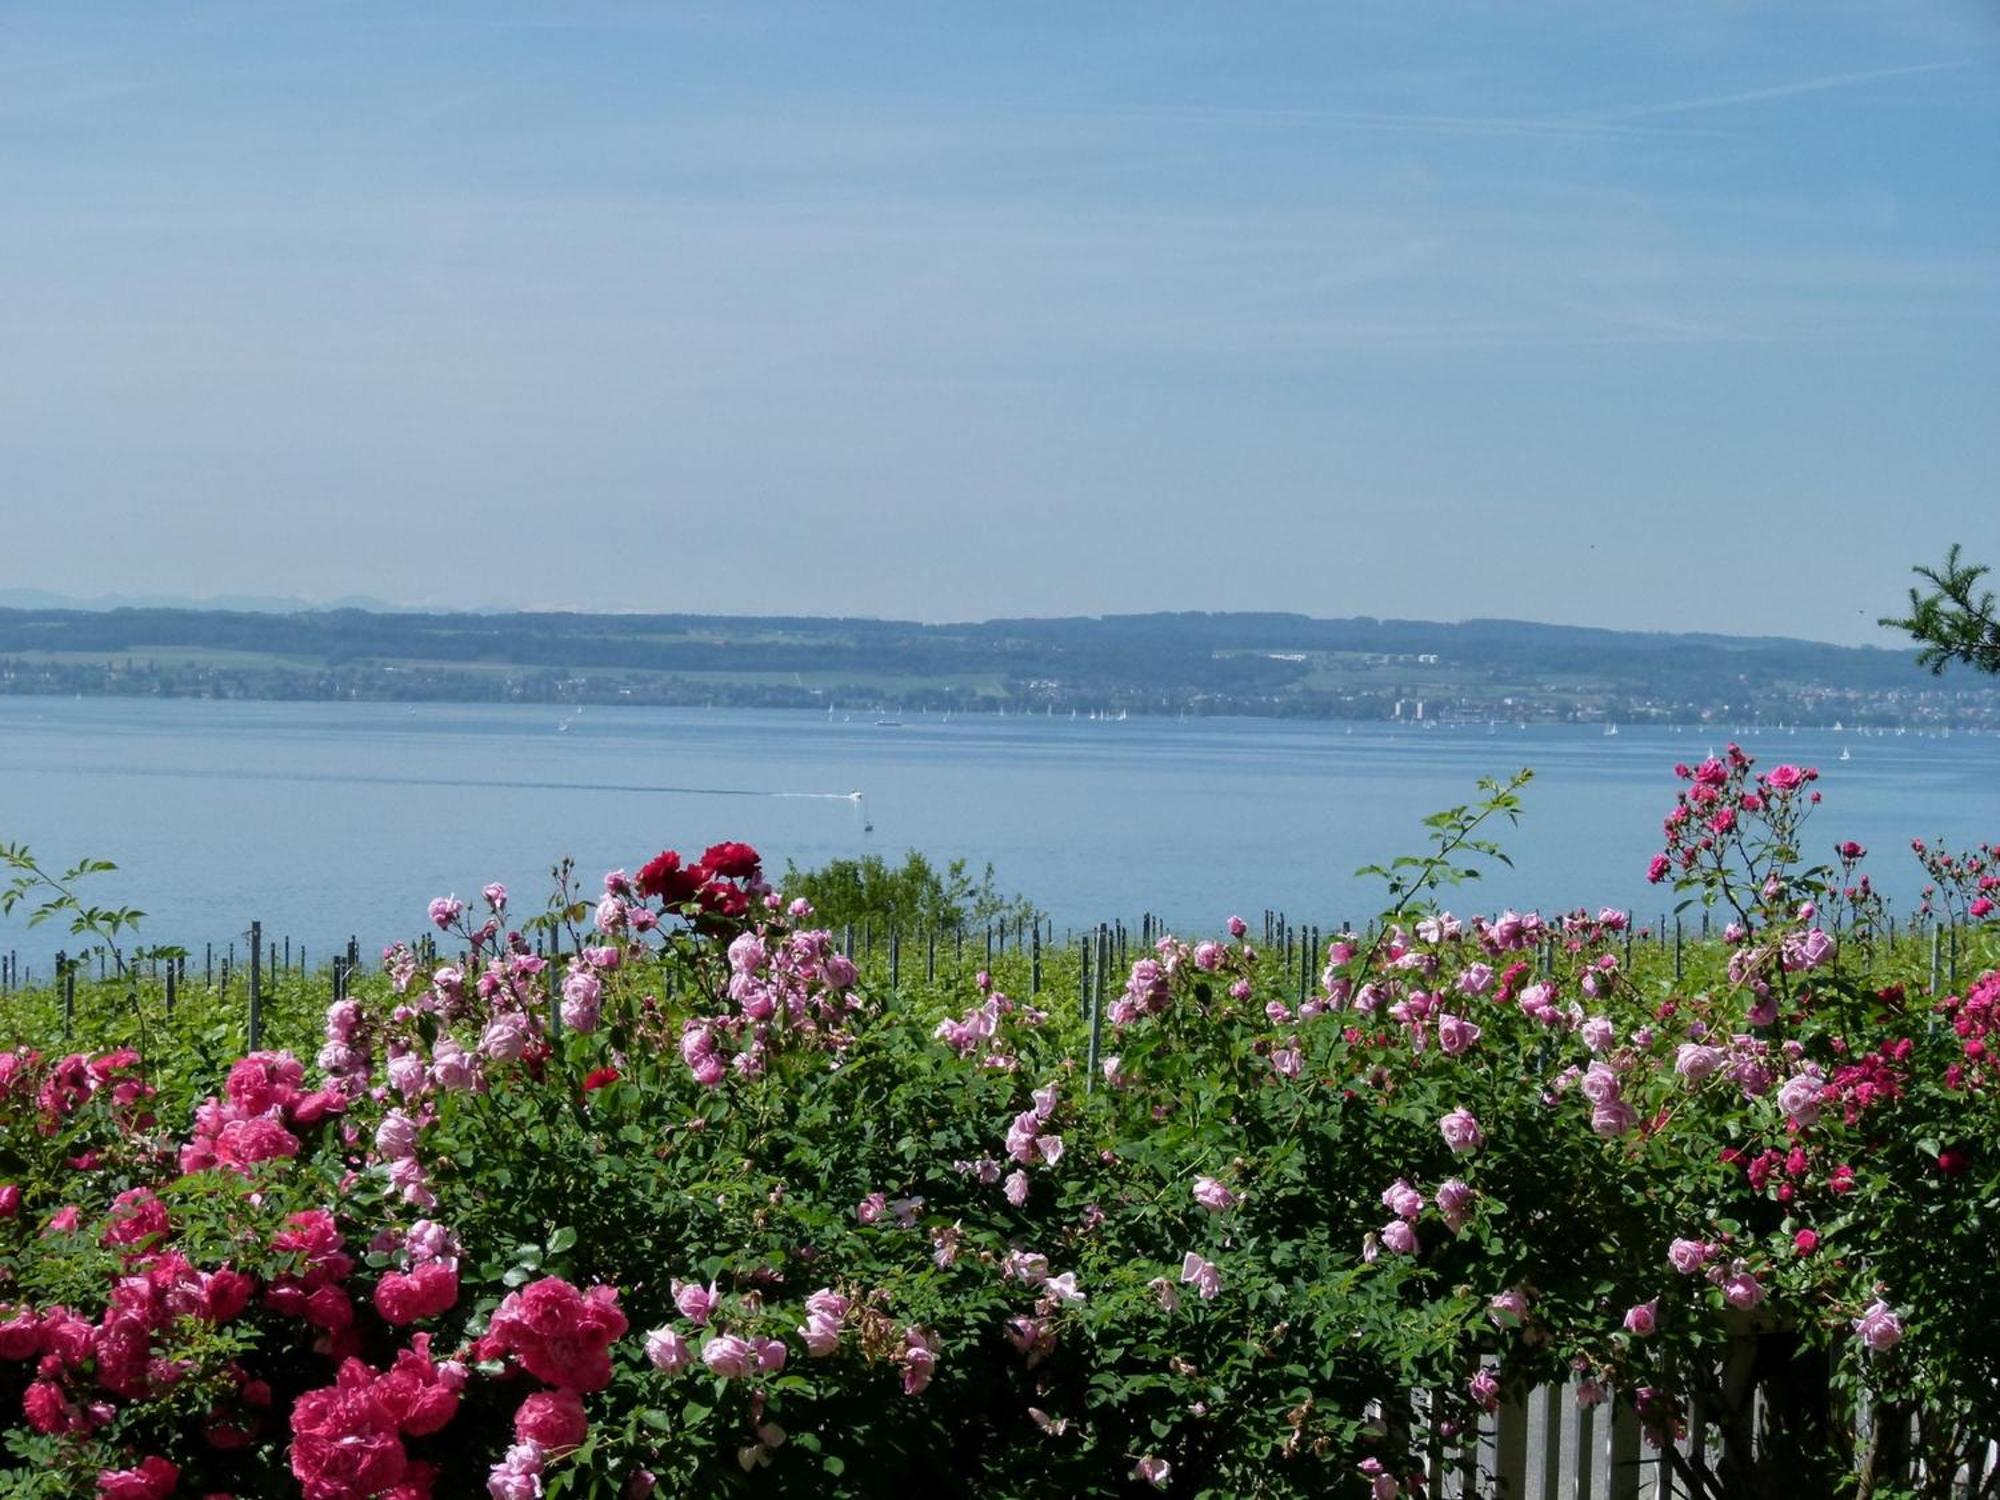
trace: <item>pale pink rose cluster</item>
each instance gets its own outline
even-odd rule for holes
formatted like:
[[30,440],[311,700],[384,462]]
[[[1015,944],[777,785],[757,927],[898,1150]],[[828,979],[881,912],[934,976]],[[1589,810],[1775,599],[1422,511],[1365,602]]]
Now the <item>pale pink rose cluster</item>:
[[829,1288],[822,1288],[806,1298],[806,1322],[797,1329],[810,1357],[825,1358],[836,1352],[839,1346],[843,1323],[851,1305],[850,1299]]
[[1851,1325],[1857,1337],[1867,1349],[1876,1353],[1885,1353],[1895,1347],[1904,1336],[1900,1318],[1888,1304],[1878,1297]]
[[1179,1280],[1183,1284],[1191,1284],[1202,1300],[1211,1300],[1219,1294],[1222,1288],[1222,1281],[1219,1269],[1214,1263],[1190,1250],[1184,1254]]
[[1009,1158],[1025,1165],[1040,1163],[1051,1166],[1060,1161],[1064,1151],[1064,1141],[1061,1135],[1046,1128],[1055,1111],[1059,1096],[1057,1087],[1052,1084],[1032,1092],[1033,1106],[1015,1116],[1006,1133],[1005,1148]]
[[1198,1176],[1194,1181],[1192,1192],[1196,1202],[1211,1213],[1220,1214],[1235,1208],[1241,1201],[1240,1195],[1212,1176]]
[[1592,1061],[1582,1076],[1579,1090],[1592,1105],[1591,1124],[1593,1131],[1601,1136],[1616,1137],[1627,1133],[1638,1125],[1638,1112],[1623,1096],[1623,1085],[1620,1075],[1612,1065],[1600,1059]]
[[1439,1122],[1440,1131],[1447,1145],[1454,1153],[1467,1154],[1478,1150],[1485,1142],[1484,1132],[1478,1120],[1469,1110],[1459,1107],[1446,1114]]

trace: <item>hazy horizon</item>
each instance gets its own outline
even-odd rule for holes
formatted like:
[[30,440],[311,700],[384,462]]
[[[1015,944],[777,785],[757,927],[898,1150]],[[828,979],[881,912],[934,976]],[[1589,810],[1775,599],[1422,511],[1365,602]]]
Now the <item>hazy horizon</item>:
[[1203,610],[1535,622],[1898,645],[1874,625],[1951,543],[2000,564],[2000,19],[1972,0],[1907,3],[1336,7],[855,5],[429,5],[84,4],[10,5],[0,26],[0,317],[0,505],[10,542],[0,586],[73,594],[370,596],[443,608],[877,616],[935,621]]

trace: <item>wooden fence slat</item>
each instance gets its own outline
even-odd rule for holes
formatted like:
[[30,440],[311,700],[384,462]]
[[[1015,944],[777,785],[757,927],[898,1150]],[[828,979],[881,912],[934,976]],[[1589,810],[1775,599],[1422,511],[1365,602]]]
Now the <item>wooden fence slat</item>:
[[1534,1400],[1539,1409],[1540,1426],[1537,1431],[1538,1440],[1531,1448],[1536,1464],[1532,1494],[1539,1500],[1558,1500],[1562,1465],[1562,1434],[1567,1408],[1570,1403],[1569,1390],[1564,1386],[1545,1386],[1535,1393]]
[[1495,1494],[1505,1500],[1526,1500],[1529,1438],[1531,1415],[1529,1394],[1516,1394],[1503,1402],[1496,1416],[1494,1429],[1493,1478]]
[[1640,1426],[1635,1412],[1628,1401],[1619,1400],[1611,1410],[1607,1448],[1607,1500],[1638,1500],[1642,1467]]

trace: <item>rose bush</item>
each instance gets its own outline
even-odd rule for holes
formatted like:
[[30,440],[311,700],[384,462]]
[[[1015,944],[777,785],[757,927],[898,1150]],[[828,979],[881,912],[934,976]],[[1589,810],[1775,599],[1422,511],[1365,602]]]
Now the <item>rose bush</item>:
[[[985,976],[942,1013],[868,986],[806,904],[771,889],[747,844],[658,855],[584,899],[565,879],[547,913],[515,925],[504,888],[431,903],[447,961],[392,948],[381,981],[327,1008],[317,1056],[0,1052],[0,1386],[14,1466],[0,1490],[25,1494],[398,1496],[797,1492],[1392,1494],[1429,1485],[1408,1393],[1434,1391],[1433,1420],[1460,1432],[1534,1383],[1576,1377],[1583,1399],[1626,1402],[1659,1444],[1700,1418],[1717,1438],[1713,1493],[1885,1490],[1910,1472],[1888,1417],[1911,1413],[1932,1476],[2000,1428],[1999,1297],[1983,1270],[2000,1172],[1990,1053],[2000,976],[1934,1001],[1822,915],[1852,896],[1860,850],[1810,869],[1800,857],[1817,777],[1795,766],[1760,773],[1736,750],[1684,772],[1654,872],[1725,916],[1726,939],[1682,978],[1633,958],[1626,913],[1457,917],[1434,904],[1520,783],[1435,819],[1435,852],[1387,867],[1393,905],[1378,928],[1335,936],[1308,995],[1232,921],[1227,940],[1163,940],[1135,962],[1094,1032],[1069,1003],[1019,999]],[[1755,1386],[1770,1429],[1749,1442]]]

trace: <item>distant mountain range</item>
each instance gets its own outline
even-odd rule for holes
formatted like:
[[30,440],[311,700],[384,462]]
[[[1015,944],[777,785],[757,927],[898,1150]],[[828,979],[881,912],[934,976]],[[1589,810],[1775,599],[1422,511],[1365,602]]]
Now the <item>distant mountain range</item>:
[[121,609],[217,611],[282,614],[348,609],[387,613],[407,612],[409,607],[362,595],[345,596],[321,603],[292,596],[227,595],[200,598],[181,595],[134,595],[112,594],[83,597],[25,588],[0,588],[0,608],[27,610],[100,612]]
[[698,704],[1069,713],[1244,714],[1371,719],[1952,723],[2000,726],[2000,691],[1979,677],[1932,678],[1914,665],[1914,652],[1771,637],[1646,633],[1501,620],[1320,619],[1297,614],[1184,612],[938,624],[846,618],[390,610],[345,600],[311,604],[239,596],[192,608],[100,600],[89,606],[0,608],[0,691],[231,697]]

